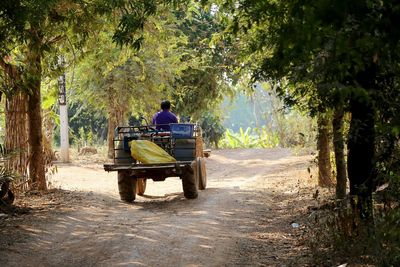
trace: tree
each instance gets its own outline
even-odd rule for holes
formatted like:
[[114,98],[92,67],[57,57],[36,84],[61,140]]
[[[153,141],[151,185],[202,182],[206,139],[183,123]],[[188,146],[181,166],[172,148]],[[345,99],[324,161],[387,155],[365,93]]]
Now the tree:
[[204,8],[195,2],[191,2],[190,8],[176,12],[179,28],[188,40],[184,47],[187,52],[181,59],[181,62],[190,62],[175,81],[172,97],[176,100],[176,110],[181,114],[189,115],[194,119],[207,120],[207,114],[203,117],[204,111],[209,110],[216,110],[218,105],[226,94],[233,94],[231,85],[237,83],[239,76],[235,71],[237,48],[235,42],[225,39],[220,34],[223,30],[223,25],[219,23],[216,14],[209,9]]
[[[346,109],[351,113],[350,131],[348,138],[348,172],[350,183],[350,194],[357,199],[354,207],[358,210],[361,217],[367,219],[371,216],[371,199],[372,185],[371,181],[375,179],[374,162],[375,158],[376,138],[375,128],[377,114],[381,112],[374,101],[384,90],[392,77],[396,77],[398,72],[398,62],[400,54],[398,51],[400,30],[394,26],[399,15],[399,5],[394,1],[375,2],[367,1],[335,1],[331,0],[303,2],[289,0],[283,1],[267,1],[257,2],[245,0],[235,2],[232,16],[231,31],[239,33],[248,54],[257,60],[248,65],[254,69],[254,79],[259,80],[275,79],[288,81],[296,90],[290,91],[282,86],[282,95],[289,95],[293,100],[308,98],[312,105],[327,108],[335,107],[335,95],[341,95]],[[221,7],[231,7],[229,1],[223,1]],[[314,86],[303,86],[310,83]],[[312,87],[318,90],[313,93]]]
[[[222,97],[222,93],[226,88],[222,81],[227,68],[225,59],[221,58],[221,53],[210,47],[213,32],[217,31],[215,18],[194,3],[188,15],[183,7],[173,12],[165,8],[160,8],[157,14],[153,17],[148,19],[144,24],[140,50],[136,51],[128,48],[123,49],[116,47],[110,42],[108,36],[113,23],[104,23],[95,37],[88,41],[88,47],[102,47],[87,53],[84,60],[79,64],[77,77],[79,92],[78,97],[86,100],[89,104],[93,102],[92,108],[109,111],[109,155],[113,154],[113,129],[118,124],[124,124],[123,120],[117,123],[111,114],[120,107],[126,107],[125,115],[129,113],[135,115],[144,114],[148,119],[158,108],[161,100],[167,98],[172,100],[174,111],[182,115],[188,115],[196,120],[200,118],[204,110],[211,109]],[[114,91],[111,98],[107,97],[111,84]],[[112,75],[120,78],[110,80]],[[129,82],[120,83],[124,80]]]
[[[140,50],[135,50],[129,47],[118,47],[111,41],[110,30],[113,26],[111,22],[105,22],[96,34],[87,43],[88,51],[83,60],[79,63],[76,77],[77,83],[76,95],[74,98],[86,103],[92,109],[105,113],[108,119],[108,153],[111,158],[114,152],[114,130],[117,125],[123,125],[127,123],[128,115],[144,115],[149,121],[153,113],[157,110],[162,99],[169,98],[173,89],[172,85],[183,69],[187,67],[189,63],[182,62],[181,58],[185,51],[178,46],[186,42],[186,38],[175,26],[175,16],[167,9],[160,10],[159,14],[147,20],[144,26]],[[98,50],[90,48],[100,47]]]
[[[80,46],[89,34],[92,27],[96,26],[98,15],[115,14],[120,16],[121,20],[116,29],[113,38],[117,42],[121,44],[132,44],[136,46],[140,45],[141,37],[134,33],[143,29],[143,23],[147,17],[155,13],[157,5],[155,1],[110,1],[94,0],[89,2],[81,0],[6,0],[1,2],[0,7],[0,65],[7,79],[12,80],[10,84],[17,85],[28,94],[29,152],[29,171],[31,186],[41,190],[46,189],[45,171],[43,155],[43,148],[41,100],[41,84],[43,80],[43,75],[47,70],[43,68],[47,62],[50,67],[51,60],[46,62],[47,59],[54,59],[60,52],[61,48],[67,49],[73,46]],[[17,69],[14,58],[20,58],[21,65]]]
[[346,164],[345,159],[344,140],[343,136],[344,134],[343,130],[344,122],[344,112],[343,107],[339,104],[334,110],[333,121],[332,119],[333,137],[333,144],[335,157],[336,169],[336,199],[343,199],[346,197],[347,179]]
[[0,72],[0,85],[1,83],[0,98],[5,95],[5,135],[4,144],[6,149],[12,151],[18,151],[18,156],[10,158],[7,164],[13,170],[24,180],[27,179],[27,169],[29,152],[28,147],[27,109],[27,98],[26,94],[22,89],[20,83],[21,83],[21,79],[19,71],[17,67],[8,63],[9,58],[4,58],[0,63],[2,66],[2,72]]
[[[28,118],[29,140],[29,174],[32,187],[39,189],[46,189],[45,171],[43,154],[42,133],[41,87],[43,68],[43,55],[56,45],[55,44],[63,39],[62,31],[65,23],[71,22],[76,19],[82,19],[82,15],[75,16],[76,12],[70,12],[81,10],[78,2],[71,2],[65,6],[63,1],[6,1],[1,4],[0,11],[2,17],[0,28],[0,35],[7,37],[1,41],[0,47],[2,47],[0,58],[1,66],[8,79],[13,80],[12,84],[18,84],[22,90],[28,93],[28,102],[27,106]],[[18,69],[14,62],[15,58],[21,58],[22,63]],[[7,71],[7,69],[11,69],[16,71]],[[11,60],[6,61],[7,58],[11,58]],[[10,30],[7,28],[11,26]]]
[[318,156],[318,182],[319,186],[325,186],[323,187],[332,186],[333,183],[331,176],[332,170],[331,172],[330,151],[330,139],[329,121],[328,114],[318,114],[318,138],[317,142]]
[[[27,114],[27,97],[25,93],[20,91],[16,91],[11,95],[6,95],[6,102],[5,115],[6,119],[5,128],[6,131],[5,136],[5,146],[7,150],[18,152],[18,156],[10,158],[8,162],[10,168],[20,175],[17,177],[24,182],[26,182],[27,176],[28,154],[29,156],[28,143]],[[23,183],[23,188],[27,189],[27,184]]]

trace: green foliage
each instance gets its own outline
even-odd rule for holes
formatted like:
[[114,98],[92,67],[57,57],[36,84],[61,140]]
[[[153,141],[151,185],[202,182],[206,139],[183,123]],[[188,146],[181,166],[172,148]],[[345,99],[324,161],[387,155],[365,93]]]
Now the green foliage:
[[170,5],[171,9],[176,8],[179,6],[185,6],[189,2],[185,0],[165,0],[161,1],[151,0],[125,0],[115,1],[99,0],[100,5],[99,8],[103,13],[110,13],[115,10],[120,16],[119,20],[112,37],[113,41],[121,47],[124,46],[129,46],[136,50],[142,49],[141,48],[146,39],[145,33],[148,19],[161,13],[166,9],[164,8]]
[[[185,51],[177,46],[186,42],[185,36],[174,26],[175,18],[171,12],[165,10],[156,18],[152,18],[147,21],[143,32],[144,40],[140,51],[135,52],[127,47],[119,48],[112,43],[109,29],[113,27],[112,23],[105,22],[95,37],[88,42],[89,51],[78,67],[77,78],[77,93],[73,100],[86,102],[89,107],[108,117],[114,112],[123,111],[124,121],[130,112],[134,115],[143,114],[149,119],[158,108],[162,99],[169,98],[173,89],[173,84],[178,75],[191,63],[182,63],[181,58]],[[101,49],[97,49],[100,45]]]
[[75,139],[75,144],[79,145],[77,146],[79,147],[90,146],[94,145],[95,139],[94,141],[94,137],[95,137],[91,128],[90,128],[87,130],[86,131],[84,127],[80,127],[77,134],[74,139]]
[[279,139],[277,134],[268,132],[266,128],[258,129],[257,128],[251,129],[249,126],[245,131],[241,128],[239,129],[239,133],[235,133],[228,129],[226,130],[224,138],[219,142],[219,147],[224,148],[271,148],[279,146]]
[[[70,103],[68,111],[69,121],[69,132],[70,140],[69,140],[71,144],[78,144],[82,146],[86,144],[90,145],[97,144],[101,144],[105,141],[107,132],[107,120],[105,116],[100,112],[92,109],[88,107],[85,103],[79,102]],[[60,146],[60,136],[59,123],[57,123],[54,132],[54,141],[55,145]],[[80,135],[81,127],[86,135]],[[84,137],[83,140],[79,138]]]
[[186,15],[185,8],[181,7],[173,12],[165,8],[158,8],[157,14],[144,21],[140,51],[133,51],[128,47],[115,47],[111,40],[110,30],[115,26],[114,22],[106,21],[101,25],[93,38],[89,39],[87,45],[88,51],[78,67],[76,75],[76,93],[73,100],[86,102],[88,106],[108,116],[116,109],[124,110],[124,120],[128,114],[138,115],[143,114],[148,120],[159,107],[161,99],[170,99],[175,113],[185,116],[190,116],[195,120],[201,119],[204,111],[216,108],[224,93],[230,88],[225,82],[228,76],[227,53],[219,46],[223,44],[214,44],[213,48],[209,46],[212,36],[218,29],[215,18],[194,2],[189,5],[190,12]]
[[87,137],[86,139],[86,134],[84,129],[83,128],[82,126],[81,128],[79,128],[78,134],[77,138],[78,136],[78,140],[82,142],[81,146],[82,145],[87,145],[85,144]]
[[12,171],[8,165],[7,163],[13,158],[12,157],[16,156],[17,152],[18,151],[13,151],[6,149],[4,145],[0,144],[0,187],[4,182],[9,183],[19,178],[18,174]]
[[9,183],[17,179],[18,177],[13,171],[8,168],[4,166],[0,166],[0,185],[5,182],[8,183]]
[[[400,28],[396,27],[400,13],[400,4],[395,0],[381,1],[335,1],[331,0],[311,1],[286,0],[282,1],[254,1],[250,0],[228,1],[217,1],[222,21],[227,22],[227,32],[241,40],[243,51],[240,55],[244,66],[249,69],[254,81],[272,81],[276,86],[277,92],[287,105],[304,107],[312,116],[339,107],[351,112],[350,129],[347,138],[348,150],[348,174],[351,194],[361,196],[366,195],[370,196],[373,190],[372,181],[380,180],[386,174],[373,167],[373,162],[382,163],[392,171],[397,174],[399,138],[395,134],[399,125],[400,65]],[[371,205],[359,204],[360,214],[373,214],[367,210]]]
[[310,147],[314,146],[316,138],[315,125],[315,121],[297,108],[286,107],[283,102],[278,97],[275,88],[269,83],[263,84],[258,84],[253,88],[253,92],[249,92],[247,96],[242,93],[237,95],[235,99],[228,106],[225,101],[222,109],[226,117],[225,122],[226,127],[231,129],[235,132],[239,132],[241,126],[244,130],[248,127],[259,129],[254,133],[258,136],[260,132],[264,131],[276,134],[279,138],[279,145],[283,147],[292,147],[296,146],[303,147]]
[[91,129],[87,134],[86,139],[87,141],[87,145],[92,146],[94,143],[94,137],[93,132]]
[[220,139],[223,137],[225,130],[224,126],[223,126],[221,121],[222,119],[214,113],[210,112],[206,112],[206,113],[202,115],[201,120],[200,118],[199,123],[203,131],[203,139],[206,143],[209,146],[214,145],[214,147],[218,148],[218,144]]
[[87,146],[92,146],[96,143],[98,143],[98,140],[95,140],[95,136],[90,128],[87,130],[86,131],[84,127],[80,127],[77,133],[72,133],[72,139],[74,144],[78,146],[78,148],[81,148]]
[[180,9],[176,14],[179,28],[187,38],[187,42],[185,45],[185,53],[181,59],[183,63],[188,64],[175,81],[172,93],[172,97],[176,102],[175,108],[178,113],[191,116],[195,119],[200,119],[204,110],[214,110],[226,94],[232,94],[231,87],[238,79],[234,71],[236,59],[235,55],[237,48],[221,38],[215,38],[222,30],[222,25],[218,23],[217,17],[208,10],[203,8],[194,1],[189,6],[188,13]]
[[268,131],[266,126],[264,126],[260,129],[258,128],[254,128],[254,133],[258,135],[258,141],[259,145],[263,148],[271,148],[276,147],[280,145],[280,141],[278,133],[272,133]]
[[382,266],[400,266],[400,249],[399,245],[400,235],[400,207],[395,208],[382,214],[377,218],[376,222],[377,236],[377,240],[381,246],[379,257],[379,261]]
[[228,22],[227,33],[233,33],[236,38],[240,38],[243,49],[240,55],[244,65],[250,69],[255,81],[279,81],[277,88],[280,96],[290,105],[299,105],[307,108],[312,115],[339,104],[348,105],[351,98],[376,100],[376,104],[380,106],[381,100],[388,99],[391,107],[397,100],[386,96],[386,90],[398,90],[397,78],[399,71],[399,43],[400,29],[394,26],[400,11],[399,4],[395,1],[346,1],[338,3],[332,0],[300,2],[295,0],[254,2],[249,0],[234,1],[218,1],[223,22]]

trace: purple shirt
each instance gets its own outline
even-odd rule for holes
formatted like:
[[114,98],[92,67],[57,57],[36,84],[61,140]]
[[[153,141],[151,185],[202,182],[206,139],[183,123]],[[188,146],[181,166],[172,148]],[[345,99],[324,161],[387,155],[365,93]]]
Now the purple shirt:
[[[178,119],[177,119],[176,115],[168,110],[163,110],[159,112],[158,112],[154,115],[152,120],[152,124],[156,125],[160,125],[156,127],[159,131],[160,130],[170,131],[170,126],[167,124],[172,123],[178,123]],[[165,124],[167,125],[162,125]]]

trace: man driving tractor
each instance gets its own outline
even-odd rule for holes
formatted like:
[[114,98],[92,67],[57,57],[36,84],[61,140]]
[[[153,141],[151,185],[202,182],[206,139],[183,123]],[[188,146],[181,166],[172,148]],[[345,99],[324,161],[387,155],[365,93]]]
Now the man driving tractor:
[[152,124],[156,125],[157,130],[168,131],[170,131],[170,127],[169,124],[172,123],[178,123],[178,120],[176,115],[170,111],[171,105],[170,101],[164,99],[161,103],[161,111],[157,112],[153,117],[152,122]]

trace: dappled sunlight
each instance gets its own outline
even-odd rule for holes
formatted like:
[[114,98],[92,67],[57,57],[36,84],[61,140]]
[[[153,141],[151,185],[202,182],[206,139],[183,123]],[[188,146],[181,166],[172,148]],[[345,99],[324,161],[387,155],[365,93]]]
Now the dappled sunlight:
[[[59,248],[63,255],[69,255],[79,261],[76,251],[85,257],[97,257],[97,262],[107,264],[111,255],[120,255],[113,258],[113,266],[128,266],[133,263],[139,266],[150,266],[157,263],[156,259],[149,258],[148,249],[159,251],[159,256],[164,257],[166,266],[174,263],[178,257],[180,262],[187,264],[199,264],[198,255],[211,255],[218,246],[223,246],[227,240],[244,238],[245,232],[253,228],[257,221],[251,219],[254,212],[253,208],[258,206],[262,209],[263,204],[252,198],[253,191],[224,189],[220,188],[202,192],[208,197],[212,194],[228,194],[230,197],[219,200],[213,198],[212,203],[204,202],[200,199],[192,200],[186,200],[181,196],[166,200],[148,200],[131,205],[127,205],[111,199],[107,196],[99,194],[94,194],[93,198],[103,198],[107,201],[114,201],[117,206],[113,208],[97,202],[94,206],[78,208],[74,211],[69,211],[63,216],[56,220],[43,231],[40,225],[21,227],[26,240],[35,239],[34,243],[31,247],[32,253],[36,251],[47,251],[56,255]],[[265,242],[277,242],[284,233],[272,228],[266,229],[261,233],[252,233],[252,240]],[[235,204],[228,207],[223,203],[217,203],[236,200]],[[194,247],[197,251],[196,256],[191,252]],[[236,225],[237,232],[229,230]],[[228,253],[235,248],[226,247]],[[214,206],[214,210],[209,210],[210,205]],[[253,209],[247,209],[248,205],[252,205]],[[103,256],[98,255],[100,249]],[[276,216],[275,221],[281,219]]]
[[[245,255],[253,253],[253,246],[267,250],[271,257],[280,254],[279,260],[282,264],[293,259],[288,252],[283,258],[282,251],[294,239],[290,236],[291,230],[291,214],[286,211],[287,199],[294,198],[298,189],[294,179],[288,177],[304,172],[304,158],[283,158],[264,162],[257,158],[243,159],[237,156],[226,163],[226,159],[217,153],[207,160],[208,186],[206,190],[200,191],[197,199],[185,199],[182,192],[181,180],[177,178],[169,178],[163,182],[148,181],[145,196],[137,196],[135,203],[125,203],[119,200],[115,173],[97,172],[93,177],[93,170],[82,173],[83,181],[76,178],[69,180],[68,189],[83,185],[77,191],[60,191],[67,202],[59,205],[59,210],[56,216],[48,212],[33,212],[37,221],[27,221],[18,229],[22,242],[16,242],[14,246],[15,251],[26,250],[29,241],[29,252],[18,257],[40,254],[42,258],[34,258],[31,264],[47,261],[41,266],[52,266],[57,264],[61,258],[67,259],[64,265],[85,266],[89,261],[104,266],[159,266],[162,258],[162,266],[222,266],[235,261],[241,252]],[[53,180],[65,183],[67,172],[61,171],[59,177]],[[97,192],[94,185],[95,181],[102,184],[103,188]],[[257,151],[256,156],[267,153],[272,151]],[[286,188],[283,192],[278,188],[280,183]],[[274,257],[270,261],[275,263],[279,256]],[[243,151],[242,156],[246,156],[247,151]],[[287,151],[283,150],[282,154],[286,155]],[[285,172],[289,168],[292,172]]]
[[286,149],[279,148],[257,149],[245,149],[240,148],[236,149],[224,149],[212,151],[212,155],[213,159],[217,156],[217,159],[223,159],[227,162],[238,160],[245,160],[250,158],[253,160],[271,160],[273,161],[290,156],[291,154],[290,150]]
[[207,249],[213,249],[213,247],[212,246],[204,245],[199,245],[199,247]]
[[128,262],[120,263],[116,264],[116,266],[147,266],[147,265],[137,261],[132,261]]

